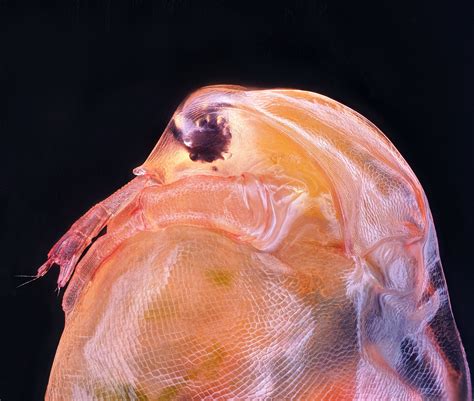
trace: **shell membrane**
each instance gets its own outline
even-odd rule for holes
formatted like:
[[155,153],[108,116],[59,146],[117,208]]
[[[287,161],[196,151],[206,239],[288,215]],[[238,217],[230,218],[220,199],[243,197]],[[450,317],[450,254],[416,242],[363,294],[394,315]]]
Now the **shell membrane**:
[[[397,394],[398,399],[467,400],[471,397],[469,370],[451,311],[432,218],[424,191],[407,163],[381,131],[358,113],[327,97],[310,92],[288,89],[261,90],[222,85],[203,88],[190,95],[177,109],[157,145],[143,165],[135,170],[139,180],[101,203],[101,215],[108,232],[93,245],[79,263],[67,291],[68,309],[66,327],[53,365],[47,399],[230,399],[297,399],[390,400]],[[80,224],[82,236],[94,219],[88,218]]]

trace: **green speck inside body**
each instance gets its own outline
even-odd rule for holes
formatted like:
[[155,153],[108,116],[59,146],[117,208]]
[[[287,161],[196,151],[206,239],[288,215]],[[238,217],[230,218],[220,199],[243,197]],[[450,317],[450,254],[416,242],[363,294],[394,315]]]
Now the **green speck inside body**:
[[212,283],[217,286],[228,287],[232,285],[233,279],[232,272],[220,269],[208,269],[210,270],[206,270],[206,278]]

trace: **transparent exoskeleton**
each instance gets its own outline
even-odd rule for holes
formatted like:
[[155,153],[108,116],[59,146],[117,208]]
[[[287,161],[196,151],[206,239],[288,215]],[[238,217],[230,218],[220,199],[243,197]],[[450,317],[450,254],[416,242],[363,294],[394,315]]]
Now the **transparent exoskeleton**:
[[[389,140],[369,121],[338,102],[314,93],[289,89],[255,90],[232,86],[212,86],[196,91],[180,105],[148,159],[134,171],[138,177],[85,214],[54,246],[37,276],[44,275],[53,264],[60,265],[59,288],[68,284],[62,303],[66,316],[65,328],[55,358],[46,395],[47,400],[289,400],[469,400],[471,390],[467,363],[450,307],[429,205],[417,178]],[[105,226],[106,230],[79,259],[87,247]]]

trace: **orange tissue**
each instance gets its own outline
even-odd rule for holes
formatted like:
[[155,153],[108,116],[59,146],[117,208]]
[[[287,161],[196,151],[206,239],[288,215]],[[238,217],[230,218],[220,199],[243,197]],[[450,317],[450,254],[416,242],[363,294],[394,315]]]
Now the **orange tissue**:
[[[54,263],[60,266],[58,287],[67,286],[63,300],[66,322],[50,376],[46,400],[470,400],[469,370],[451,311],[429,204],[415,175],[389,140],[368,120],[342,104],[315,93],[288,89],[256,90],[233,86],[210,86],[194,92],[179,106],[148,159],[134,171],[136,178],[82,216],[50,251],[47,262],[37,272],[42,277]],[[85,250],[105,227],[106,232]]]

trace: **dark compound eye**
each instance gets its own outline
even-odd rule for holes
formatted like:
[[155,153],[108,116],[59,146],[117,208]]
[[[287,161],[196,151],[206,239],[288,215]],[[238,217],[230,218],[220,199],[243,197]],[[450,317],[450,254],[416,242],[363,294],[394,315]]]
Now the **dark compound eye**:
[[194,161],[209,162],[224,158],[224,153],[228,151],[232,135],[230,131],[229,125],[225,118],[213,109],[211,112],[201,114],[201,116],[195,119],[183,129],[178,128],[174,121],[171,121],[170,128],[175,138],[188,150],[190,159]]

